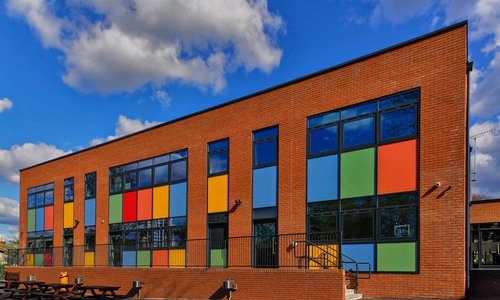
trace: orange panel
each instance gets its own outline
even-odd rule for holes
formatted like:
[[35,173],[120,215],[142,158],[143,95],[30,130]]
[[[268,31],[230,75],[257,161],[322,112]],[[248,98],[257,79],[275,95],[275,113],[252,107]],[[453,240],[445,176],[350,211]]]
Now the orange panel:
[[417,186],[417,140],[409,140],[407,141],[399,142],[381,146],[378,149],[378,194],[383,194],[416,190]]
[[152,262],[153,267],[168,267],[168,250],[153,250],[153,255],[152,253],[153,259],[152,257],[153,264]]
[[152,189],[147,189],[143,190],[139,190],[138,193],[138,208],[137,206],[138,214],[138,220],[150,220],[152,217]]
[[45,207],[44,218],[44,230],[53,230],[53,206],[47,206]]

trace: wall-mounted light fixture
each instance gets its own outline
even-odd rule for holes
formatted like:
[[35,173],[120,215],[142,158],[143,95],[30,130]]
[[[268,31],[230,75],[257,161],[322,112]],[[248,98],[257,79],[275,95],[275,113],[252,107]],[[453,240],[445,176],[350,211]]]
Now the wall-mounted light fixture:
[[75,228],[79,225],[80,221],[81,220],[76,219],[75,218],[74,223],[73,229],[77,229]]
[[236,199],[235,202],[235,206],[237,206],[241,205],[242,201],[240,199]]

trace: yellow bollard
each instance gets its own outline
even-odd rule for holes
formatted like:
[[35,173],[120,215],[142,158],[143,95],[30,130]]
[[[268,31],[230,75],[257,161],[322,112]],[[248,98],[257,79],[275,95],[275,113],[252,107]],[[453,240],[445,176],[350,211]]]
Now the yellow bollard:
[[[68,284],[69,282],[69,277],[67,272],[60,272],[59,279],[60,279],[60,283],[63,284]],[[61,289],[61,291],[66,292],[66,289]]]

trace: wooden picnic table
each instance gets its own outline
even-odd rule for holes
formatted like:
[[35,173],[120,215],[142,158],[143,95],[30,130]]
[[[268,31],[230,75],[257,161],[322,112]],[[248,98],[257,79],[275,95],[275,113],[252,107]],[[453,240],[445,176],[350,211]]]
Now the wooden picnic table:
[[75,286],[73,284],[53,283],[46,283],[40,285],[41,289],[41,293],[35,293],[39,298],[39,299],[50,296],[53,298],[63,298],[69,294],[71,288]]
[[81,296],[84,297],[87,292],[90,291],[92,295],[92,297],[98,299],[102,299],[106,298],[107,294],[113,298],[117,297],[116,296],[115,291],[121,288],[118,286],[96,286],[84,285],[79,287],[79,289],[81,292]]
[[46,282],[43,281],[12,281],[12,283],[17,285],[17,289],[10,289],[10,294],[8,298],[13,298],[16,292],[22,295],[22,299],[26,299],[34,290],[36,287],[36,289],[40,288],[41,283],[42,284]]

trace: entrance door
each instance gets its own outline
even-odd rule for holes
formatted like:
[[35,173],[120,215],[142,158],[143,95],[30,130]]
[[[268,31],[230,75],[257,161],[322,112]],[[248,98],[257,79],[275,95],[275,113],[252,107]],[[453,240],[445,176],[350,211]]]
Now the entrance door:
[[227,267],[227,234],[227,223],[220,223],[218,224],[209,224],[209,267]]
[[266,221],[256,222],[254,225],[254,266],[258,268],[271,268],[278,267],[278,237],[276,234],[276,221],[272,220],[273,221]]

